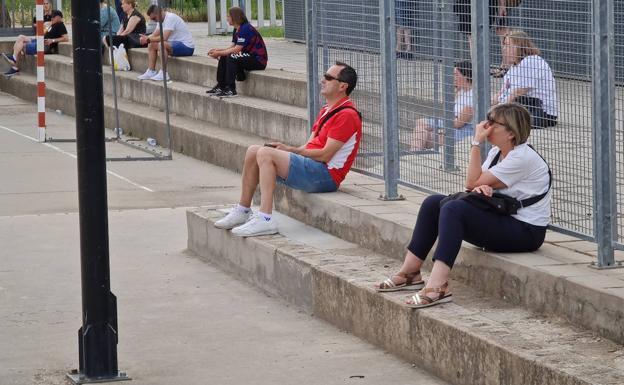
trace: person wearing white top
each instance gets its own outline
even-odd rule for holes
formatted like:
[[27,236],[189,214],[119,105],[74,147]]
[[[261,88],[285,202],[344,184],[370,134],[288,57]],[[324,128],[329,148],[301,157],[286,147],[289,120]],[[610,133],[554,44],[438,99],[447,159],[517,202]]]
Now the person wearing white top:
[[[191,34],[185,22],[177,14],[160,9],[157,5],[153,4],[148,7],[147,12],[148,17],[153,21],[162,23],[164,46],[167,54],[162,57],[162,67],[165,67],[167,55],[170,55],[174,57],[185,56],[192,56],[194,52],[194,42]],[[139,40],[141,45],[148,44],[148,68],[145,73],[138,77],[139,80],[145,80],[149,79],[158,81],[162,81],[165,76],[169,80],[168,74],[164,74],[162,69],[157,73],[155,69],[161,43],[160,28],[157,27],[150,36],[141,35]]]
[[[406,302],[409,307],[421,308],[451,301],[452,297],[448,287],[449,275],[463,240],[482,248],[497,252],[529,252],[538,249],[543,243],[550,217],[551,179],[549,167],[537,152],[526,143],[531,131],[531,118],[527,109],[517,103],[504,103],[493,107],[488,114],[487,120],[481,122],[476,126],[471,148],[465,186],[469,191],[491,197],[495,191],[523,201],[516,215],[505,215],[482,208],[464,199],[445,200],[445,195],[433,195],[426,198],[422,204],[403,265],[398,273],[377,285],[377,291],[390,291],[423,289]],[[437,239],[437,245],[433,257],[434,262],[430,277],[425,286],[419,270]],[[487,139],[494,147],[481,165],[481,145]]]
[[533,119],[533,128],[544,128],[557,125],[558,115],[558,105],[555,80],[551,69],[547,62],[540,56],[540,51],[533,43],[527,34],[521,30],[512,30],[503,41],[503,65],[510,67],[503,79],[501,89],[492,102],[493,105],[500,103],[517,102],[525,106],[529,111]]
[[[456,141],[473,135],[473,127],[472,123],[473,113],[472,66],[471,61],[462,61],[455,64],[454,73],[454,85],[455,91],[454,114],[453,127]],[[439,144],[444,144],[444,123],[442,119],[430,118],[422,118],[417,121],[414,130],[414,139],[412,149],[417,150],[429,149],[434,147],[434,140],[433,131],[439,132]]]

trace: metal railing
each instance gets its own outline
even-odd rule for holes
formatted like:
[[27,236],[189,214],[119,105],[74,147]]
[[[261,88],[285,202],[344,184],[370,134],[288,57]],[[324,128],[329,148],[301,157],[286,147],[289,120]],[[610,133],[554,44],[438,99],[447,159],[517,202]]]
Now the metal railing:
[[[450,193],[463,189],[472,131],[469,125],[459,130],[453,126],[456,116],[455,63],[468,60],[472,66],[472,125],[484,119],[497,92],[508,86],[511,76],[499,78],[511,64],[501,50],[503,39],[510,31],[525,31],[550,70],[538,69],[524,80],[532,84],[530,88],[551,90],[539,97],[544,111],[557,118],[556,125],[533,130],[529,140],[548,161],[553,171],[553,186],[551,228],[597,243],[597,266],[601,268],[615,267],[614,250],[624,248],[624,203],[619,198],[624,190],[624,0],[539,0],[507,1],[510,6],[501,11],[498,0],[483,1],[473,0],[306,0],[308,54],[309,112],[313,117],[319,109],[319,76],[336,60],[347,62],[358,70],[359,82],[353,97],[364,116],[363,139],[355,167],[361,172],[384,179],[387,199],[397,199],[397,185],[405,185],[431,192]],[[537,74],[542,70],[552,74],[555,80],[545,85],[548,77]]]
[[251,21],[258,27],[268,26],[274,26],[281,25],[282,7],[282,0],[206,0],[209,29],[209,34],[225,33],[231,31],[232,27],[227,24],[226,20],[228,7],[239,6],[245,10],[247,18]]

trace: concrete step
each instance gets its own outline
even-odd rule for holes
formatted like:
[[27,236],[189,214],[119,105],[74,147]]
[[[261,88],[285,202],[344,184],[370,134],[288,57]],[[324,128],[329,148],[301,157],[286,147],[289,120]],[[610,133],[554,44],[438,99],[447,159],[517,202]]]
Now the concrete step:
[[[242,173],[242,161],[248,146],[254,144],[262,144],[269,139],[248,133],[221,127],[186,117],[173,114],[170,120],[172,135],[173,150],[207,162]],[[154,137],[160,145],[166,145],[167,141],[165,115],[163,111],[129,101],[119,102],[119,118],[123,125],[124,132],[127,136],[141,138]],[[47,82],[47,107],[53,109],[59,109],[68,115],[75,116],[75,107],[73,87],[69,87],[64,83],[52,80]],[[9,79],[0,76],[0,89],[21,98],[36,103],[36,95],[32,90],[37,81],[33,75],[22,74]],[[107,95],[104,99],[104,109],[106,128],[115,127],[115,114],[113,98]]]
[[[571,323],[595,332],[620,344],[624,344],[624,289],[624,281],[618,278],[616,270],[613,277],[590,268],[588,263],[595,258],[549,243],[547,234],[547,242],[535,253],[496,253],[480,249],[466,242],[461,247],[452,275],[474,289],[512,304],[522,306],[539,314],[560,317]],[[400,188],[400,193],[408,197],[406,201],[382,202],[378,199],[384,188],[383,183],[361,175],[351,175],[336,194],[309,194],[279,186],[275,192],[275,206],[276,210],[340,238],[402,261],[405,254],[405,245],[409,242],[420,204],[427,194]],[[428,258],[425,270],[430,268]]]
[[[474,288],[515,305],[521,305],[535,312],[562,317],[572,323],[596,332],[605,337],[624,345],[624,290],[622,280],[603,276],[588,267],[588,256],[546,243],[537,253],[515,254],[499,254],[480,250],[466,243],[461,249],[452,275]],[[338,192],[331,194],[307,194],[277,186],[275,204],[277,209],[301,221],[346,240],[396,259],[403,259],[420,203],[426,195],[402,188],[401,193],[408,197],[406,201],[382,202],[377,199],[383,191],[383,184],[379,180],[351,173]],[[266,138],[175,115],[172,120],[174,150],[240,172],[243,156],[248,145],[264,143]],[[120,103],[120,119],[127,134],[144,138],[148,136],[155,137],[159,143],[166,143],[164,123],[164,114],[160,111],[131,102]],[[64,83],[48,81],[48,106],[74,115],[73,89]],[[0,89],[27,100],[34,101],[34,77],[25,74],[10,79],[0,78]],[[114,127],[114,112],[111,98],[106,97],[107,127]]]
[[[245,82],[237,82],[237,90],[240,94],[303,108],[307,108],[307,80],[305,75],[272,69],[261,71],[250,71]],[[204,88],[210,88],[216,84],[217,61],[206,56],[206,52],[195,52],[195,55],[190,57],[170,58],[168,62],[170,75],[176,82],[180,82],[194,84]],[[144,48],[127,50],[133,71],[142,73],[147,69],[148,57],[148,50]],[[72,47],[70,43],[60,44],[59,54],[68,57],[72,57]],[[104,55],[105,63],[109,64],[108,55]]]
[[271,295],[279,296],[319,318],[323,319],[433,373],[442,379],[454,384],[521,385],[621,384],[624,377],[624,363],[621,346],[586,331],[580,331],[559,320],[537,317],[525,309],[488,296],[458,282],[452,282],[454,302],[426,309],[411,310],[403,304],[406,293],[377,294],[372,285],[398,269],[400,262],[317,230],[276,213],[280,226],[280,234],[246,239],[233,236],[229,231],[216,229],[212,224],[226,212],[222,206],[193,209],[186,214],[189,232],[188,248],[203,258]]
[[[291,144],[298,144],[306,141],[309,135],[306,109],[276,102],[242,95],[235,98],[222,99],[205,95],[205,88],[194,84],[174,81],[168,84],[170,111],[177,114],[212,123],[221,127],[230,128],[269,138]],[[164,94],[162,82],[137,80],[138,72],[121,72],[116,73],[117,95],[121,98],[159,109],[164,108]],[[46,88],[52,88],[48,80],[58,80],[73,88],[74,76],[70,57],[61,55],[47,55],[46,60]],[[103,71],[104,92],[112,96],[112,76],[109,66],[104,66]],[[34,74],[34,57],[27,57],[22,71]]]

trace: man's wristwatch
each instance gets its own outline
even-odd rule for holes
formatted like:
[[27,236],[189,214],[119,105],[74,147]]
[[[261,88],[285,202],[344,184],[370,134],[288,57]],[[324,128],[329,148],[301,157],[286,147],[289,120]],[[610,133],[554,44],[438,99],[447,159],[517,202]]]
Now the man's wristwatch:
[[481,144],[480,142],[473,139],[471,142],[471,146],[480,146]]

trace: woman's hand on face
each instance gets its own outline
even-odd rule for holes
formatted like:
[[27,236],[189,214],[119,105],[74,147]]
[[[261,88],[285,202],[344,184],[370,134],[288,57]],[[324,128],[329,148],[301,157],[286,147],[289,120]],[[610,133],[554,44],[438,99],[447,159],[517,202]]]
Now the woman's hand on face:
[[486,119],[478,124],[477,125],[475,131],[474,140],[479,142],[480,143],[484,142],[490,133],[492,129],[492,127]]
[[487,185],[482,185],[473,189],[472,192],[477,192],[487,196],[491,197],[493,193],[493,189],[491,186]]

